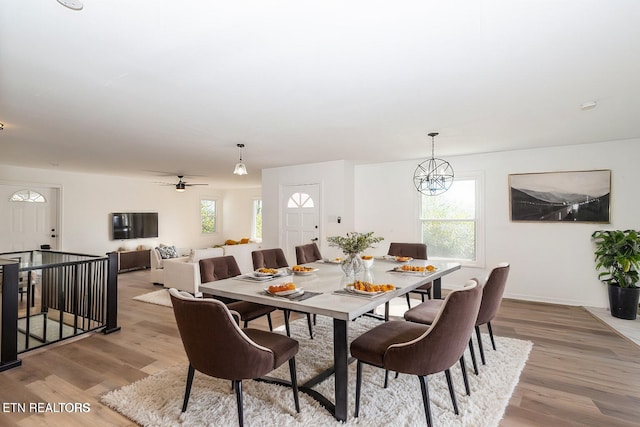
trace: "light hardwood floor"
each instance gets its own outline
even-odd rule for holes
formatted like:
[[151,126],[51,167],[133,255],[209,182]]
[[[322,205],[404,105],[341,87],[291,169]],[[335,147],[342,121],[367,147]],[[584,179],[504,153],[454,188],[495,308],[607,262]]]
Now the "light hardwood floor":
[[[637,426],[640,421],[640,347],[618,334],[582,308],[508,300],[504,300],[498,318],[493,322],[494,334],[533,341],[534,346],[500,426]],[[123,330],[109,335],[97,333],[78,340],[44,348],[22,355],[22,367],[0,373],[0,426],[87,426],[127,426],[135,424],[99,403],[101,395],[163,369],[186,361],[171,309],[131,300],[135,296],[158,289],[149,282],[147,271],[138,271],[119,275],[119,323]],[[11,402],[20,403],[90,403],[90,411],[85,413],[22,413],[9,410]],[[488,349],[486,363],[491,363],[493,349]],[[251,325],[266,328],[266,321]],[[277,317],[276,325],[283,321]]]

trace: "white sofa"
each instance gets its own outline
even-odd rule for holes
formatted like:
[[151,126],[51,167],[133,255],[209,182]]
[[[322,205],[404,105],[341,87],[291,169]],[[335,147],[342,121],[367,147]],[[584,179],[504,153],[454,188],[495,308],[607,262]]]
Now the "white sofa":
[[[152,250],[152,281],[156,284],[162,284],[168,288],[174,288],[188,292],[197,296],[201,295],[199,290],[200,280],[199,260],[203,259],[229,255],[234,256],[242,274],[253,271],[253,265],[251,252],[261,249],[259,243],[246,243],[248,244],[228,245],[214,248],[200,249],[193,250],[190,256],[166,259],[161,259],[157,251]],[[156,264],[164,268],[154,268],[154,263],[153,258],[157,256]]]
[[[152,248],[150,252],[150,270],[151,282],[156,285],[160,285],[164,284],[164,263],[165,259],[162,259],[158,251]],[[183,258],[186,259],[189,255],[191,249],[180,248],[176,248],[179,258]]]

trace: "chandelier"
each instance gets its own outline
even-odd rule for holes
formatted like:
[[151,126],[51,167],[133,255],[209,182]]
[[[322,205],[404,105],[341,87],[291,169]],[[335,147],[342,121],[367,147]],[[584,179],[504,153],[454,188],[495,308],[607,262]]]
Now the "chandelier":
[[416,188],[420,193],[431,196],[439,195],[447,191],[452,185],[454,178],[454,172],[452,167],[447,161],[440,159],[434,157],[434,138],[439,135],[436,131],[428,134],[432,140],[432,154],[431,158],[424,161],[418,165],[414,173],[414,184]]
[[233,174],[242,176],[243,175],[247,175],[247,170],[245,164],[243,163],[242,156],[242,149],[244,148],[244,144],[237,144],[237,146],[239,150],[239,161],[235,166],[233,173]]

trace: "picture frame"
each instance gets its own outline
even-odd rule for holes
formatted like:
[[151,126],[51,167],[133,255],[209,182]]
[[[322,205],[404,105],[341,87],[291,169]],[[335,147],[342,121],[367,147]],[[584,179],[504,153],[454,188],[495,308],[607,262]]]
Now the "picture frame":
[[610,223],[611,170],[589,170],[587,171],[570,171],[509,174],[510,213],[512,222],[571,222]]

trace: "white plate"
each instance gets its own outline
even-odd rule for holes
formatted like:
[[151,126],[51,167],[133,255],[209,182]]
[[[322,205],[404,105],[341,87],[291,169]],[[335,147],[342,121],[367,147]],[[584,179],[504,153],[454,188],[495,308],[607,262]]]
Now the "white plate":
[[372,296],[381,294],[383,291],[374,292],[370,292],[358,290],[353,288],[345,288],[346,291],[357,294]]
[[264,273],[256,270],[255,272],[254,270],[254,275],[257,277],[272,277],[280,275],[282,272],[279,270],[278,269],[276,273]]
[[409,257],[408,256],[406,261],[398,261],[398,256],[386,255],[385,255],[381,258],[388,261],[403,262],[409,262],[413,260],[413,258]]
[[300,288],[297,288],[293,290],[289,290],[280,292],[271,292],[267,287],[263,290],[268,294],[276,296],[286,296],[291,295],[296,293],[301,295],[304,294],[304,290]]
[[326,261],[327,263],[334,264],[339,264],[344,260],[341,258],[337,258],[335,259],[331,259]]
[[404,273],[414,274],[425,275],[431,273],[431,272],[425,269],[424,271],[417,271],[403,270],[402,267],[397,267],[393,269],[395,270],[393,271]]
[[316,268],[314,268],[308,271],[296,271],[290,268],[288,270],[292,273],[296,275],[309,275],[317,271],[319,270]]

